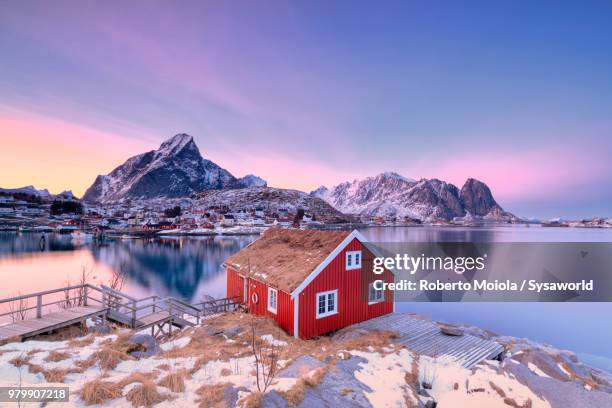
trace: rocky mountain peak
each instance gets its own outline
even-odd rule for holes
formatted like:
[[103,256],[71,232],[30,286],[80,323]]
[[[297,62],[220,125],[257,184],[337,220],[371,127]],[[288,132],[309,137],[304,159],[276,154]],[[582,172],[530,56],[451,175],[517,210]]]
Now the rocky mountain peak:
[[171,155],[176,154],[184,148],[189,145],[193,145],[197,150],[197,147],[191,135],[184,133],[180,133],[168,139],[162,143],[157,151],[159,155]]
[[393,172],[384,172],[372,177],[341,183],[329,189],[323,186],[313,191],[310,195],[324,199],[338,210],[348,214],[375,217],[394,217],[400,219],[406,217],[423,221],[444,220],[450,220],[456,217],[463,217],[469,214],[476,216],[500,219],[512,216],[502,210],[495,201],[489,189],[485,184],[474,179],[469,179],[461,191],[454,185],[438,179],[421,179],[417,181],[405,177]]
[[485,216],[494,210],[499,212],[502,208],[496,202],[488,186],[484,183],[473,178],[470,178],[466,180],[460,192],[460,198],[464,205],[466,211],[475,216]]
[[[129,199],[173,198],[180,197],[188,197],[196,193],[214,189],[237,188],[246,187],[243,183],[229,172],[211,161],[203,158],[192,136],[184,133],[180,133],[163,142],[158,149],[134,156],[108,174],[98,176],[91,187],[86,191],[83,200],[91,202],[114,202]],[[248,180],[257,183],[266,182],[258,178]]]

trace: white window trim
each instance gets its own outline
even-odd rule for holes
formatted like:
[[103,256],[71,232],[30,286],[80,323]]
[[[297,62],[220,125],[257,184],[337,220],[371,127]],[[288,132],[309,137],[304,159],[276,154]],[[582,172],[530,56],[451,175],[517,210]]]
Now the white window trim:
[[368,305],[371,305],[383,302],[385,301],[385,292],[386,291],[382,290],[376,292],[382,292],[382,298],[377,300],[370,300],[370,288],[373,287],[374,283],[370,283],[368,286]]
[[[350,270],[361,269],[362,265],[362,251],[358,250],[359,251],[347,251],[345,257],[345,264],[346,270]],[[353,261],[351,266],[348,265],[348,260],[350,256],[353,260],[355,260],[355,255],[359,254],[359,263],[357,264],[354,262]]]
[[[326,317],[334,315],[338,313],[338,289],[330,291],[322,292],[317,293],[315,297],[316,317],[317,319]],[[327,296],[330,294],[334,294],[334,310],[330,311],[327,311],[328,304],[327,303]],[[325,305],[326,312],[322,313],[319,313],[319,296],[325,296]]]
[[[267,310],[275,314],[277,314],[278,300],[278,292],[275,288],[268,287],[267,308]],[[273,308],[270,303],[271,297],[271,293],[274,293],[275,304]]]

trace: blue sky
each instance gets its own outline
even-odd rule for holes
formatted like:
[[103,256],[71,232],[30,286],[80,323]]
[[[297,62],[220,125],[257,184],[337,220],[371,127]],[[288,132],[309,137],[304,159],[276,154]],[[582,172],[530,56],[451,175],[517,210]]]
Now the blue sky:
[[[461,185],[468,176],[488,182],[501,206],[520,215],[543,217],[612,215],[612,178],[608,161],[612,151],[612,2],[438,2],[412,1],[358,2],[338,1],[128,2],[55,1],[3,3],[0,15],[0,115],[6,170],[0,177],[0,186],[29,184],[56,189],[71,188],[81,194],[99,173],[106,173],[129,156],[151,148],[177,132],[193,134],[203,154],[239,176],[252,172],[266,178],[270,185],[307,190],[391,170],[413,178],[436,177]],[[70,171],[69,165],[79,166],[79,172]]]

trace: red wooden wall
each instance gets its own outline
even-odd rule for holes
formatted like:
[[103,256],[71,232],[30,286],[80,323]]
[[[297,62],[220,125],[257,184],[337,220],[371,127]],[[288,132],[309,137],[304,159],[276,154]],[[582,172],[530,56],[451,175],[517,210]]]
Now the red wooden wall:
[[[364,272],[367,270],[371,271],[371,264],[373,256],[356,238],[344,248],[339,254],[299,295],[299,322],[298,329],[300,337],[305,339],[330,332],[368,319],[393,312],[393,291],[386,291],[384,301],[373,305],[368,305],[368,284],[377,279],[382,279],[388,282],[393,282],[393,275],[387,270],[381,275],[375,275]],[[316,319],[316,293],[330,291],[338,289],[338,313],[334,315]],[[362,250],[362,269],[350,270],[345,270],[345,252],[355,250]]]
[[[299,336],[304,339],[324,334],[369,319],[393,312],[393,291],[385,291],[385,301],[370,305],[368,303],[368,285],[375,280],[382,279],[387,282],[393,282],[394,276],[387,270],[381,275],[375,275],[371,273],[373,256],[356,238],[344,248],[337,256],[299,295]],[[248,306],[251,312],[260,316],[267,316],[273,319],[290,335],[294,335],[294,302],[288,293],[278,290],[277,314],[267,311],[267,285],[250,277],[248,281]],[[338,289],[338,313],[334,315],[316,319],[316,293]],[[227,296],[243,296],[244,286],[244,278],[233,270],[228,268],[227,273]],[[345,267],[345,252],[355,250],[362,250],[362,268],[347,271]],[[258,303],[253,302],[253,293],[257,293]]]
[[[282,329],[286,331],[289,335],[293,335],[293,319],[294,321],[293,301],[288,293],[278,290],[277,293],[277,313],[275,314],[267,310],[268,294],[268,288],[266,284],[251,278],[248,281],[248,307],[251,313],[260,316],[267,316],[275,320]],[[243,292],[244,278],[233,270],[228,268],[227,273],[227,296],[243,296]],[[255,304],[253,294],[257,294],[257,301]]]
[[235,271],[229,268],[228,268],[226,272],[226,276],[227,282],[226,289],[227,297],[234,297],[239,296],[242,303],[244,288],[244,278]]

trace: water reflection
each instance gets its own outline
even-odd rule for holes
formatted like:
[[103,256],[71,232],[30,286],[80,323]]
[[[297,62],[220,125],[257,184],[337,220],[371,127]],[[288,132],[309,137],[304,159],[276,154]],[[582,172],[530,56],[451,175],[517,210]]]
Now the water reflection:
[[0,236],[0,278],[3,283],[0,287],[0,297],[7,297],[20,292],[25,293],[62,286],[69,282],[74,283],[78,281],[83,270],[88,271],[90,283],[99,284],[108,283],[114,273],[122,273],[125,277],[124,291],[136,296],[153,294],[173,296],[189,301],[199,300],[204,293],[217,297],[225,294],[225,276],[222,265],[225,259],[254,240],[257,236],[211,237],[178,237],[120,240],[116,240],[82,246],[76,245],[69,235],[46,234],[45,245],[42,252],[39,246],[40,234],[26,234],[4,233]]
[[[225,259],[254,240],[256,236],[169,238],[110,241],[103,245],[77,246],[68,235],[46,234],[46,242],[42,253],[39,246],[40,234],[0,233],[0,297],[7,297],[19,293],[30,293],[77,282],[83,269],[91,271],[90,278],[93,284],[107,283],[114,272],[121,271],[127,275],[123,290],[137,297],[153,294],[176,296],[189,301],[199,300],[204,293],[220,298],[225,295],[225,274],[221,266]],[[571,350],[611,357],[612,326],[604,324],[612,313],[612,303],[406,303],[396,304],[397,311],[418,312],[440,320],[470,323],[505,334],[533,339]],[[374,242],[612,242],[612,230],[596,229],[520,227],[487,227],[481,228],[435,227],[389,228],[364,228],[361,233]]]
[[221,287],[216,286],[204,287],[205,283],[213,280],[216,275],[224,274],[222,264],[228,257],[253,241],[256,237],[239,237],[161,238],[119,241],[109,245],[91,247],[92,253],[96,261],[107,265],[114,270],[123,273],[132,283],[144,288],[147,292],[154,293],[164,296],[168,295],[195,302],[195,295],[202,295],[198,289],[202,289],[205,293],[217,296],[224,294],[225,286]]

